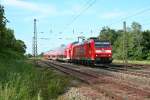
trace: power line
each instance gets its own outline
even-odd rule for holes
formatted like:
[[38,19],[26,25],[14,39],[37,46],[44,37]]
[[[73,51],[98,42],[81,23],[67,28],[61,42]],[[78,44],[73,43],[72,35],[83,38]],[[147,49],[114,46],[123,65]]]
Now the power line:
[[87,2],[82,6],[84,6],[88,5],[91,1],[92,0],[87,0]]
[[146,9],[139,11],[129,16],[123,18],[119,20],[108,25],[109,26],[110,26],[119,22],[123,22],[125,20],[130,18],[141,14],[145,12],[150,11],[150,8],[146,8]]
[[[64,29],[64,30],[75,22],[83,13],[96,3],[97,0],[93,0],[91,3],[91,0],[88,0],[85,5],[86,7],[76,16],[75,16],[71,22],[67,24],[65,28]],[[87,5],[88,6],[86,6],[86,5]]]
[[[141,14],[145,12],[150,11],[150,8],[145,8],[145,9],[137,12],[133,14],[126,17],[122,18],[119,20],[112,23],[106,26],[113,26],[111,25],[115,24],[119,22],[123,22],[125,20],[130,18]],[[150,24],[150,23],[147,23],[145,24],[142,25],[146,25]]]
[[[95,0],[93,2],[89,3],[89,5],[84,9],[75,17],[74,18],[70,24],[68,25],[70,25],[76,20],[87,10],[97,1]],[[90,1],[92,0],[88,0]]]
[[[78,15],[73,18],[73,20],[71,22],[66,25],[66,27],[64,28],[64,31],[66,28],[73,24],[87,10],[96,3],[97,0],[94,0],[91,2],[91,0],[88,0],[85,5],[86,7]],[[119,22],[123,22],[125,20],[141,14],[150,10],[150,8],[147,8],[143,10],[138,11],[139,11],[126,17],[123,18],[115,22],[114,22],[107,26],[110,26]],[[87,5],[87,6],[86,5]]]

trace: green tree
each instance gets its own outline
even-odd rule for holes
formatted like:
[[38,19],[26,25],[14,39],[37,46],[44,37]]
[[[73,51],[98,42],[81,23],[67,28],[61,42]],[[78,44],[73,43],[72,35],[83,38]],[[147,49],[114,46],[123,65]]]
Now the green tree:
[[3,38],[5,39],[3,40],[5,48],[13,48],[14,45],[16,40],[14,35],[14,31],[12,29],[6,28],[5,29],[5,33],[4,31],[5,34]]
[[1,4],[0,6],[0,44],[2,48],[3,44],[3,40],[5,40],[3,38],[5,34],[4,34],[7,21],[7,20],[4,15],[4,8]]
[[26,46],[22,40],[16,40],[14,46],[14,50],[20,53],[24,54],[26,50]]
[[115,41],[118,36],[117,32],[115,30],[111,29],[108,27],[103,27],[101,31],[100,32],[99,39],[102,40],[109,40],[111,43],[113,45]]
[[31,58],[32,56],[33,55],[29,53],[25,55],[27,58]]
[[[128,52],[127,51],[128,57],[128,59],[135,60],[143,60],[150,59],[150,30],[144,31],[142,33],[142,27],[139,23],[135,22],[133,22],[130,27],[127,27],[126,37]],[[113,49],[113,54],[114,58],[118,59],[122,59],[123,57],[123,43],[124,37],[125,35],[123,30],[117,30],[111,29],[108,27],[103,27],[101,31],[100,30],[100,35],[98,37],[102,40],[107,40],[111,41]],[[126,47],[125,48],[126,50]]]
[[123,42],[124,36],[123,38],[124,34],[123,30],[118,30],[117,32],[118,36],[115,40],[113,46],[113,57],[117,59],[122,59],[123,57]]
[[145,59],[150,60],[150,30],[145,30],[147,31],[142,32],[143,40],[141,44],[143,47],[142,54],[143,52],[143,59]]
[[130,43],[129,48],[133,50],[132,51],[134,59],[138,59],[139,61],[142,57],[143,53],[142,52],[143,46],[141,45],[143,40],[142,31],[141,32],[142,27],[139,23],[135,22],[133,22],[131,26],[131,32],[130,36],[131,40],[130,38]]
[[23,41],[19,40],[16,40],[15,36],[14,35],[14,31],[11,29],[6,27],[6,23],[8,22],[5,16],[4,9],[4,8],[1,4],[0,7],[0,50],[5,50],[6,52],[8,48],[10,51],[10,49],[18,52],[24,54],[26,49],[26,47]]

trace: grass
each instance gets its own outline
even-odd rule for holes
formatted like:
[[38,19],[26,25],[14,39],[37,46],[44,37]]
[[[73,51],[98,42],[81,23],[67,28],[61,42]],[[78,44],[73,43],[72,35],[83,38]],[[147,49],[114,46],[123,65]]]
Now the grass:
[[24,59],[20,59],[20,60],[10,58],[8,59],[4,54],[0,54],[1,55],[5,56],[5,58],[0,57],[0,100],[43,100],[56,99],[60,94],[64,93],[70,83],[70,77],[63,75],[61,75],[51,70],[45,69],[41,69],[37,67],[31,63],[26,63],[28,62]]
[[[150,61],[146,60],[142,61],[130,60],[128,60],[128,63],[135,64],[150,64]],[[113,60],[114,63],[123,63],[123,61],[121,60]]]

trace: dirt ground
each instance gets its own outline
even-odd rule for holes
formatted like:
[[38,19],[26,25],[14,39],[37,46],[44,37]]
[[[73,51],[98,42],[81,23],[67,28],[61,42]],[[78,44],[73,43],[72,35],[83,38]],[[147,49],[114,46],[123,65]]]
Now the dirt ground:
[[89,86],[85,84],[83,84],[77,87],[72,87],[64,94],[59,97],[58,96],[58,100],[111,100],[103,94],[100,93],[93,89]]

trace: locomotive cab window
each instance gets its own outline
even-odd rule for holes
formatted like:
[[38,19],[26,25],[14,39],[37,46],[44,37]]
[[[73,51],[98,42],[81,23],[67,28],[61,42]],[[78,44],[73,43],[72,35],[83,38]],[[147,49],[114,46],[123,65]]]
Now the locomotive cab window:
[[97,42],[99,41],[95,42],[95,47],[97,48],[110,47],[110,42]]

